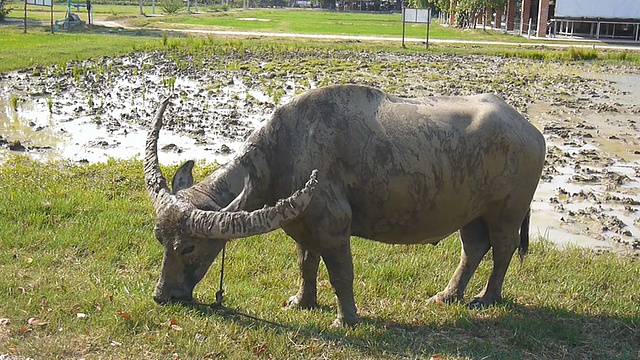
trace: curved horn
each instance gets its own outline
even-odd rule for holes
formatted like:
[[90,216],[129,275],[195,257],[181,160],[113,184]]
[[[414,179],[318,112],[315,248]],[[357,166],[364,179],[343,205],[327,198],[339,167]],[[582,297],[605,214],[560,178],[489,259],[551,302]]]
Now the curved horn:
[[313,170],[309,180],[302,189],[297,191],[288,198],[279,200],[275,205],[250,212],[243,211],[229,212],[193,210],[188,219],[185,227],[190,235],[203,238],[224,239],[230,239],[250,236],[268,232],[276,229],[293,220],[301,214],[310,203],[317,184],[317,170]]
[[151,129],[148,134],[145,147],[144,169],[145,183],[149,197],[156,212],[161,208],[163,201],[170,193],[167,183],[160,169],[158,160],[157,147],[159,133],[162,126],[163,114],[170,101],[170,97],[167,97],[161,104],[155,115]]

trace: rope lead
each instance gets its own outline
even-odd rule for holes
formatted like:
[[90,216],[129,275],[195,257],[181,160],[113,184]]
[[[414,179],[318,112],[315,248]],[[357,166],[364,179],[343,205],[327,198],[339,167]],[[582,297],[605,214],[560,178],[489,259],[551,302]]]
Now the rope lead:
[[224,271],[225,257],[226,243],[223,247],[222,252],[222,259],[220,272],[220,276],[219,289],[216,293],[215,295],[216,299],[216,304],[214,305],[221,306],[222,304],[224,290],[223,287]]

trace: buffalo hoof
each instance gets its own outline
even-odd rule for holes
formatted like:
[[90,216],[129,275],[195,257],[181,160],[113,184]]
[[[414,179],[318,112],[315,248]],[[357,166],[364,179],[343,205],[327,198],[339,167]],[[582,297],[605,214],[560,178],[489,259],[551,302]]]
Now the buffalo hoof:
[[332,328],[351,327],[355,327],[358,323],[362,322],[358,316],[352,317],[338,318],[335,319],[331,325]]
[[435,295],[426,300],[427,304],[443,305],[447,305],[456,302],[456,297],[454,296],[448,296],[441,293],[439,293]]
[[291,309],[312,309],[317,307],[317,303],[314,299],[310,300],[308,300],[304,299],[297,295],[294,295],[289,298],[285,303],[285,307]]

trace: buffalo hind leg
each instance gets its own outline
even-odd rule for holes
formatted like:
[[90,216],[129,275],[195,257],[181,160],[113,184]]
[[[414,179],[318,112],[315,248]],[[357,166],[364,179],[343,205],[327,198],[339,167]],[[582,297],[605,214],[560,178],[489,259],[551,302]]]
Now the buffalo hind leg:
[[502,229],[490,232],[491,240],[493,251],[493,266],[491,274],[487,283],[483,290],[468,304],[469,308],[482,308],[494,305],[502,300],[501,292],[505,276],[514,253],[519,243],[519,233],[517,228],[515,231],[507,231]]
[[340,246],[330,249],[324,249],[322,252],[322,258],[329,274],[329,278],[338,300],[338,306],[337,317],[332,326],[345,326],[343,325],[353,326],[357,324],[360,320],[357,314],[354,297],[353,288],[354,273],[353,266],[350,242],[349,236],[340,242]]
[[484,256],[488,251],[491,246],[489,235],[485,222],[482,218],[478,218],[467,225],[460,229],[460,237],[462,245],[460,262],[454,274],[445,289],[432,297],[426,302],[431,303],[451,303],[455,301],[461,301],[469,281]]
[[297,243],[298,263],[301,276],[301,281],[299,290],[297,294],[289,298],[286,304],[287,307],[292,308],[309,309],[317,306],[317,276],[320,258],[320,254],[306,249],[301,245]]

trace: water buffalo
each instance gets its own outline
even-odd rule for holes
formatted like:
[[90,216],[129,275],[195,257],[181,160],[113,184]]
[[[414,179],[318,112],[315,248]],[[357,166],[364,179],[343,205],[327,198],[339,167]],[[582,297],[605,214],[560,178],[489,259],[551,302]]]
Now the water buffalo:
[[350,241],[352,235],[392,244],[435,244],[459,229],[462,246],[460,263],[446,288],[428,300],[446,303],[462,299],[468,282],[484,255],[493,248],[493,268],[486,286],[468,305],[473,308],[489,306],[500,300],[504,277],[516,248],[522,257],[527,252],[530,205],[542,172],[545,154],[545,141],[540,132],[512,107],[496,96],[488,94],[460,97],[431,97],[412,99],[396,97],[366,86],[345,85],[324,87],[306,92],[277,109],[271,118],[251,135],[235,158],[195,185],[191,174],[193,161],[183,164],[173,179],[171,192],[158,166],[157,142],[167,101],[160,106],[146,143],[144,171],[147,190],[157,214],[156,237],[165,248],[162,269],[153,298],[159,303],[191,300],[193,290],[228,240],[266,232],[280,227],[297,242],[299,268],[302,279],[298,293],[288,300],[288,307],[309,308],[316,306],[316,281],[320,258],[324,261],[338,301],[336,325],[352,325],[358,322],[353,290],[354,277]]

